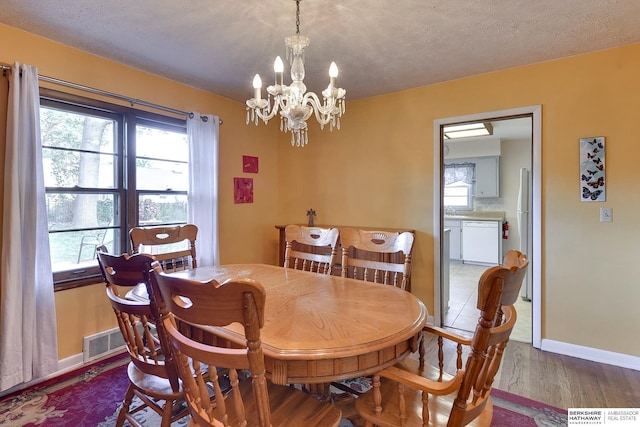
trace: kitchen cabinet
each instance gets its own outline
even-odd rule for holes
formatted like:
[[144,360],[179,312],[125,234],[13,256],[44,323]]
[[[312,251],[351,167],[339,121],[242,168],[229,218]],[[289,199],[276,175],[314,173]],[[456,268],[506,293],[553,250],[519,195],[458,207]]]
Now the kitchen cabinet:
[[476,164],[475,171],[476,176],[475,189],[475,197],[499,197],[499,156],[491,156],[489,157],[479,157],[472,160]]
[[500,221],[462,221],[462,254],[463,262],[468,263],[499,265],[501,260],[501,225]]
[[462,225],[460,220],[454,220],[444,219],[444,228],[451,230],[449,236],[449,259],[454,261],[458,261],[462,260]]

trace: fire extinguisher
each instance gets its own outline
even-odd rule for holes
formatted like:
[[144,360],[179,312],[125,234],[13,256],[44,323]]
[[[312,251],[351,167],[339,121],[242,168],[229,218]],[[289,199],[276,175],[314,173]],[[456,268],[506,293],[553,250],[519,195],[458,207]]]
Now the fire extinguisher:
[[502,231],[503,229],[502,237],[504,240],[508,239],[509,235],[509,225],[508,221],[504,221],[502,225]]

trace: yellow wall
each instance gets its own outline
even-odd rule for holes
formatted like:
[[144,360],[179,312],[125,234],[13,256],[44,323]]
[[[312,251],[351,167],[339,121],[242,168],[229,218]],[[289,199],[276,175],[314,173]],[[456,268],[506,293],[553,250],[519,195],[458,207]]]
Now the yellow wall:
[[[348,103],[341,131],[331,133],[312,132],[310,145],[302,150],[280,150],[280,189],[279,218],[284,222],[304,220],[304,213],[310,206],[316,209],[319,223],[413,228],[417,230],[412,279],[412,291],[424,301],[433,314],[433,119],[444,118],[542,104],[542,275],[543,315],[542,338],[640,357],[640,342],[629,337],[640,336],[640,325],[637,314],[640,291],[634,268],[639,251],[640,233],[636,218],[640,203],[635,190],[637,160],[640,153],[636,127],[640,106],[640,86],[637,78],[640,67],[640,44],[627,47],[462,79]],[[603,203],[580,202],[579,137],[606,136],[607,202]],[[599,210],[601,206],[613,207],[613,223],[599,223]]]
[[[640,67],[640,44],[631,46],[468,78],[347,103],[341,131],[321,131],[311,124],[308,147],[297,149],[289,146],[289,136],[279,133],[277,124],[245,126],[245,105],[142,72],[0,25],[0,40],[8,40],[0,51],[0,62],[7,64],[18,61],[38,66],[42,74],[180,109],[217,114],[225,121],[221,128],[220,233],[222,262],[276,262],[277,235],[273,224],[306,221],[306,210],[313,207],[317,212],[316,223],[323,223],[416,229],[417,237],[413,261],[413,291],[433,311],[433,119],[541,104],[542,108],[542,196],[542,252],[543,338],[640,357],[640,342],[629,338],[640,335],[636,301],[640,300],[640,288],[633,276],[634,255],[639,253],[640,231],[635,220],[640,202],[634,190],[636,159],[640,153],[634,123],[640,108],[640,87],[637,83],[637,71]],[[56,293],[61,359],[81,352],[81,337],[103,329],[110,315],[101,286]],[[606,136],[607,203],[580,203],[578,138],[590,136]],[[252,176],[255,184],[254,205],[232,204],[232,177]],[[260,157],[260,174],[242,174],[241,160],[243,153]],[[614,223],[598,223],[600,206],[613,207]]]
[[[184,111],[197,111],[220,116],[224,123],[220,129],[220,206],[219,211],[221,259],[222,263],[245,262],[276,263],[277,256],[274,250],[277,195],[277,156],[275,155],[278,131],[272,127],[245,125],[245,109],[243,105],[225,98],[115,63],[4,25],[0,25],[0,40],[4,41],[0,50],[0,63],[8,65],[18,62],[37,66],[40,74]],[[102,284],[78,289],[55,292],[59,334],[59,359],[65,358],[82,352],[82,337],[116,326],[114,317],[105,296]],[[233,204],[233,177],[254,177],[255,199],[254,204]],[[242,169],[242,155],[259,156],[259,174],[243,174]],[[0,159],[4,165],[4,143],[6,112],[0,120]],[[6,110],[6,78],[2,82],[0,113]],[[64,91],[69,89],[48,85],[42,85]]]

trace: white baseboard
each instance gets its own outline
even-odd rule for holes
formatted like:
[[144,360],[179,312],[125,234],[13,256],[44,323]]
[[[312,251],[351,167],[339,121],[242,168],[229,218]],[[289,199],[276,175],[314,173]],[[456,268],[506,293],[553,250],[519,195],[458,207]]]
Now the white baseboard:
[[591,361],[630,369],[640,371],[640,357],[598,349],[547,339],[543,339],[541,343],[541,350],[574,357]]
[[54,375],[59,375],[70,371],[82,367],[83,363],[83,353],[77,354],[58,361],[58,372]]

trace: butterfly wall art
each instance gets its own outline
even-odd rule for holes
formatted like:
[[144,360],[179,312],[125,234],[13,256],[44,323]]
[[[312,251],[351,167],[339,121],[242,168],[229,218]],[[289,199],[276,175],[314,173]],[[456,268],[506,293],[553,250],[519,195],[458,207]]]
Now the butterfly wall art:
[[605,182],[605,159],[604,155],[605,151],[605,137],[580,138],[580,193],[581,201],[606,201]]

